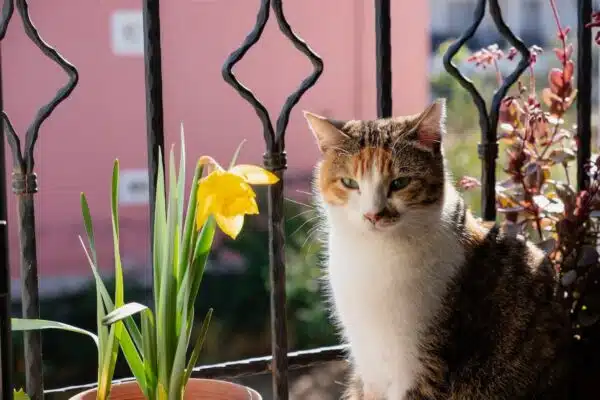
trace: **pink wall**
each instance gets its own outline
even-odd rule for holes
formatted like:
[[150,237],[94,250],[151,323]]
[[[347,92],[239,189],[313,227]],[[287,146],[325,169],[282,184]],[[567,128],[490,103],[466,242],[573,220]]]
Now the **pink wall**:
[[[30,8],[32,18],[45,40],[54,46],[79,69],[80,82],[69,99],[62,104],[42,127],[35,154],[40,191],[36,198],[39,269],[43,278],[68,274],[88,276],[89,271],[77,238],[83,232],[78,202],[80,191],[87,193],[96,226],[102,261],[110,268],[109,178],[114,157],[120,158],[122,168],[142,168],[146,167],[144,76],[143,58],[117,56],[111,53],[109,19],[118,2],[83,0],[54,0],[49,2],[34,2]],[[248,140],[240,161],[260,162],[263,149],[262,128],[252,108],[221,79],[220,68],[229,53],[241,43],[254,24],[259,1],[255,0],[173,0],[163,3],[162,17],[165,124],[168,146],[177,141],[180,121],[184,122],[190,159],[209,153],[225,163],[241,139]],[[375,116],[374,14],[371,3],[358,0],[339,2],[316,0],[286,0],[284,4],[290,24],[325,60],[325,70],[316,87],[308,92],[292,113],[286,141],[291,175],[309,171],[317,158],[316,149],[302,119],[301,110],[306,109],[340,118],[371,118]],[[39,52],[23,33],[20,21],[15,14],[2,47],[2,66],[5,106],[18,132],[23,132],[39,106],[52,97],[56,89],[67,80],[63,72]],[[393,73],[394,113],[414,113],[428,101],[427,65],[429,52],[429,17],[426,2],[393,2]],[[286,97],[311,70],[311,64],[279,33],[276,22],[271,19],[260,41],[235,68],[236,75],[256,93],[275,117]],[[122,206],[123,257],[143,263],[147,249],[145,237],[147,209],[140,206]],[[11,265],[14,278],[18,278],[18,243],[15,227],[15,200],[11,193],[9,207]],[[123,9],[139,9],[140,1],[120,0],[117,7]]]

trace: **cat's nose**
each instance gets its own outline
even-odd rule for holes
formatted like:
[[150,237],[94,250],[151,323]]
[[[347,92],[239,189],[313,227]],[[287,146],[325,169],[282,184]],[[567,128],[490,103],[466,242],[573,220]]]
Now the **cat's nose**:
[[368,212],[363,214],[364,218],[371,222],[371,223],[375,223],[381,219],[383,215],[383,213],[381,212]]

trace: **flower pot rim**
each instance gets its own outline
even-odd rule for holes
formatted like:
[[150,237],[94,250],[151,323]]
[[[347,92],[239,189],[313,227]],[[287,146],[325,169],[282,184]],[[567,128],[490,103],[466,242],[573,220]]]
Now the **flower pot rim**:
[[[241,384],[222,379],[200,378],[190,378],[186,387],[187,388],[190,384],[194,384],[198,385],[204,383],[217,383],[224,384],[228,386],[235,386],[247,390],[250,400],[262,400],[262,396],[254,389],[248,386]],[[97,386],[92,388],[76,394],[69,398],[69,400],[81,400],[85,399],[85,396],[97,392]],[[130,386],[134,385],[139,387],[138,382],[134,379],[129,380],[119,381],[113,382],[112,387],[125,386]]]

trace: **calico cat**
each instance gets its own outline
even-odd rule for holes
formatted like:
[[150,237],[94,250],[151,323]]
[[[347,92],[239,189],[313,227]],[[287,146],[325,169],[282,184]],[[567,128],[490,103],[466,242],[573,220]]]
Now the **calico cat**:
[[333,313],[349,346],[353,374],[344,397],[352,400],[481,399],[567,399],[566,389],[571,369],[567,361],[572,339],[567,314],[555,297],[556,275],[539,248],[521,239],[506,236],[496,227],[488,229],[477,222],[452,184],[446,170],[442,142],[445,131],[445,100],[439,99],[418,115],[372,120],[334,121],[305,111],[305,117],[315,137],[322,156],[315,173],[315,193],[326,225],[327,277]]

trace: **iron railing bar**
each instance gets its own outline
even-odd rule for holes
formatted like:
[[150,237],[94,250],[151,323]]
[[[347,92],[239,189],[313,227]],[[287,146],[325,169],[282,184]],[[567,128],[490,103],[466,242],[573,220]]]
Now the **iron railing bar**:
[[[59,89],[54,97],[39,109],[25,134],[25,146],[21,149],[21,142],[4,110],[2,110],[3,123],[14,161],[12,188],[18,199],[18,217],[17,224],[20,242],[21,292],[23,318],[34,319],[39,317],[39,302],[34,197],[38,190],[37,177],[34,171],[34,150],[41,125],[52,113],[73,91],[78,81],[78,72],[67,60],[41,38],[29,14],[27,0],[16,0],[16,8],[21,17],[25,33],[37,48],[66,72],[68,79],[67,83]],[[43,369],[40,331],[28,331],[23,333],[24,338],[25,358],[26,391],[33,400],[43,400]],[[13,13],[12,6],[4,2],[3,18],[9,18]],[[9,19],[4,19],[0,26],[0,38],[4,36]]]
[[391,16],[390,18],[391,9],[390,0],[375,0],[375,19],[376,41],[376,77],[377,99],[377,114],[378,118],[384,118],[391,117],[392,113],[392,59],[391,36]]
[[[272,370],[274,398],[278,400],[287,400],[288,395],[287,327],[285,281],[285,243],[283,222],[284,172],[287,166],[285,147],[285,133],[291,111],[306,91],[315,84],[322,71],[322,61],[308,46],[304,41],[295,34],[286,19],[284,14],[281,0],[261,0],[254,27],[245,39],[241,46],[230,54],[222,68],[223,79],[228,83],[253,107],[263,126],[263,132],[266,148],[264,156],[264,166],[280,178],[276,184],[268,186],[268,212],[269,230],[268,249],[269,253],[270,299],[272,353],[274,367]],[[270,7],[272,7],[279,25],[280,31],[291,41],[293,45],[309,58],[314,68],[312,74],[305,78],[297,90],[288,97],[277,119],[277,131],[275,132],[268,111],[255,95],[236,78],[232,71],[233,67],[240,61],[251,47],[260,39],[269,17]]]
[[268,111],[251,90],[244,86],[236,77],[232,71],[235,66],[245,55],[250,48],[260,39],[269,18],[270,10],[270,0],[261,0],[261,4],[256,19],[255,25],[252,30],[247,36],[241,46],[230,54],[221,69],[223,79],[230,85],[253,107],[263,126],[264,139],[267,146],[267,150],[271,150],[275,140],[274,129]]
[[1,14],[0,27],[0,41],[4,39],[8,25],[10,21],[14,11],[14,5],[13,0],[4,0]]
[[[9,260],[7,208],[6,171],[4,134],[0,134],[0,399],[11,399],[13,387],[12,380],[12,340],[11,317],[11,273]],[[3,97],[2,74],[0,73],[0,110],[3,110]],[[3,118],[0,118],[0,133],[5,133],[4,129]],[[0,48],[0,70],[1,72],[1,50]]]
[[20,139],[15,130],[8,116],[5,111],[2,111],[2,119],[5,125],[4,133],[7,135],[7,141],[9,145],[11,151],[13,155],[13,163],[16,169],[24,171],[26,169],[25,165],[25,161],[21,153],[21,143]]
[[[2,399],[11,399],[13,387],[12,378],[12,340],[11,317],[11,292],[10,288],[11,274],[8,253],[8,232],[7,209],[6,172],[4,134],[7,134],[7,139],[13,138],[13,143],[20,141],[14,131],[10,132],[5,131],[4,120],[11,122],[5,118],[4,111],[1,66],[1,45],[0,47],[0,113],[0,130],[2,134],[0,140],[0,181],[0,247],[1,251],[0,258],[0,395]],[[14,12],[13,0],[4,0],[0,24],[0,43],[4,39],[8,25]]]
[[478,150],[483,162],[482,181],[482,203],[484,219],[488,221],[495,221],[497,212],[496,205],[496,162],[498,155],[497,129],[498,125],[500,108],[502,102],[511,86],[517,81],[530,64],[530,52],[526,45],[517,37],[514,34],[504,21],[498,0],[489,0],[490,14],[500,34],[505,38],[515,47],[522,57],[514,71],[504,79],[501,85],[496,91],[493,96],[489,117],[490,119],[487,132],[482,135],[482,141],[478,148]]
[[74,66],[70,63],[52,47],[45,42],[40,36],[29,14],[27,0],[16,0],[17,8],[22,20],[25,33],[41,52],[63,69],[68,76],[68,82],[58,90],[54,98],[49,102],[39,109],[31,124],[27,130],[25,140],[24,157],[27,169],[25,173],[29,174],[33,173],[34,165],[34,156],[33,158],[34,147],[38,137],[40,128],[46,119],[51,115],[55,108],[59,105],[71,94],[78,82],[78,73]]
[[485,15],[486,0],[479,0],[475,9],[473,22],[458,40],[451,45],[444,56],[444,66],[448,73],[458,81],[464,89],[468,91],[471,96],[479,114],[479,123],[481,131],[481,141],[478,147],[479,156],[482,161],[481,169],[482,193],[481,203],[483,220],[496,221],[496,194],[495,190],[496,176],[496,160],[498,156],[497,129],[501,103],[509,89],[529,66],[530,58],[529,50],[521,40],[515,36],[503,19],[502,12],[497,0],[489,0],[490,6],[490,14],[500,34],[508,40],[519,52],[523,57],[513,72],[505,78],[493,97],[490,111],[488,112],[486,103],[481,94],[470,80],[463,75],[452,61],[454,57],[465,43],[474,36]]
[[150,229],[150,249],[152,249],[154,220],[154,213],[156,193],[156,186],[159,162],[164,166],[164,118],[162,74],[161,32],[160,25],[160,0],[143,0],[144,53],[146,110],[147,150],[148,177]]
[[[61,103],[69,96],[77,84],[78,78],[77,70],[53,48],[46,43],[40,36],[31,19],[27,0],[16,0],[16,7],[21,17],[25,33],[37,48],[66,72],[69,78],[66,84],[60,88],[52,99],[38,110],[25,135],[25,145],[23,149],[15,148],[15,144],[21,144],[14,140],[16,135],[10,124],[8,124],[10,141],[15,163],[12,186],[18,200],[18,227],[19,233],[21,268],[21,294],[23,318],[35,319],[40,317],[40,306],[38,286],[37,250],[35,222],[34,194],[38,192],[36,175],[33,171],[35,163],[33,154],[40,127],[56,108]],[[24,332],[26,391],[33,400],[41,400],[44,396],[44,392],[41,333],[38,331]],[[8,121],[5,113],[4,118]]]
[[499,32],[520,53],[522,58],[513,72],[503,80],[502,84],[496,91],[493,96],[490,112],[490,128],[488,132],[488,142],[497,142],[497,129],[499,118],[499,112],[501,104],[511,86],[517,81],[529,66],[531,56],[528,48],[521,39],[514,34],[503,19],[502,12],[497,0],[490,0],[490,13],[495,24]]
[[265,165],[281,179],[275,184],[268,187],[268,207],[269,235],[268,240],[269,262],[271,332],[272,354],[275,360],[276,367],[272,372],[274,398],[278,400],[287,400],[287,360],[286,356],[287,348],[287,331],[285,309],[285,255],[283,249],[283,170],[286,164],[284,149],[278,147],[271,119],[267,109],[257,98],[254,93],[242,84],[232,72],[233,67],[241,60],[250,48],[256,44],[261,37],[269,17],[271,4],[270,0],[261,0],[254,27],[239,48],[232,52],[226,60],[222,68],[222,78],[244,99],[253,107],[263,127],[263,135],[267,151],[264,157]]
[[314,86],[321,75],[324,67],[323,60],[311,49],[309,45],[294,32],[286,19],[282,5],[282,0],[273,0],[273,9],[281,31],[294,45],[298,50],[308,57],[313,67],[313,72],[303,80],[297,90],[286,99],[276,123],[276,131],[275,138],[281,148],[284,148],[284,134],[287,128],[291,111],[305,93],[307,91]]
[[[473,22],[461,36],[455,42],[450,45],[443,58],[444,67],[449,74],[469,93],[478,112],[479,116],[479,124],[481,132],[482,142],[486,143],[491,131],[490,126],[490,121],[486,103],[481,94],[477,89],[471,80],[461,73],[453,61],[453,59],[466,42],[474,36],[485,16],[486,6],[486,0],[479,0],[474,11],[474,18]],[[482,197],[481,201],[483,218],[487,220],[495,220],[495,204],[490,209],[490,200],[489,193],[495,191],[495,188],[489,184],[490,179],[486,153],[480,143],[479,152],[479,158],[481,159]],[[495,181],[495,173],[491,180]]]
[[[194,377],[232,379],[271,372],[272,356],[266,356],[201,366],[194,368],[192,376]],[[348,345],[338,345],[292,352],[288,353],[287,358],[289,362],[289,370],[295,370],[334,361],[344,361],[347,355]],[[47,390],[46,394],[73,392],[79,392],[96,387],[98,383],[89,383],[87,384],[77,385]],[[113,384],[134,381],[134,378],[130,377],[121,379],[113,380]]]
[[[20,250],[21,305],[23,318],[30,319],[40,319],[40,303],[39,299],[37,247],[34,201],[34,195],[38,189],[35,174],[26,174],[22,171],[12,173],[13,192],[17,195],[18,219],[18,226]],[[23,331],[25,357],[26,391],[31,399],[39,400],[43,399],[43,369],[41,331]]]
[[592,77],[592,36],[591,29],[585,27],[590,22],[592,11],[592,0],[578,0],[577,52],[577,136],[578,140],[577,163],[577,186],[578,190],[583,190],[587,185],[589,180],[586,172],[585,165],[590,159],[591,155],[591,133]]
[[267,151],[264,156],[264,166],[279,176],[280,181],[268,188],[269,243],[270,275],[270,295],[273,389],[275,399],[286,400],[289,396],[288,383],[288,354],[286,300],[285,249],[284,218],[284,171],[287,164],[285,150],[285,135],[291,111],[305,93],[315,85],[323,70],[323,61],[293,30],[286,19],[283,8],[282,0],[272,0],[271,5],[280,30],[298,50],[308,57],[313,66],[313,72],[303,80],[297,90],[288,96],[279,114],[276,125],[276,130],[271,148],[267,145]]
[[285,154],[281,148],[282,152],[267,152],[264,156],[264,165],[279,177],[279,182],[268,186],[268,219],[269,223],[268,230],[269,273],[270,291],[270,313],[272,354],[274,366],[272,370],[274,400],[287,400],[289,396],[288,389],[288,361],[287,357],[288,347],[287,335],[286,294],[284,217],[283,202],[284,180],[284,171],[286,164]]
[[453,59],[459,51],[475,34],[482,21],[485,16],[486,4],[486,0],[479,0],[474,12],[474,21],[458,39],[450,45],[443,57],[443,63],[446,70],[470,95],[477,109],[479,116],[479,125],[482,133],[489,131],[489,121],[486,102],[471,80],[461,73],[453,61]]
[[[273,357],[271,356],[260,357],[210,365],[196,367],[193,371],[194,376],[206,378],[231,377],[238,377],[272,371]],[[292,352],[287,354],[289,369],[295,369],[304,368],[311,365],[339,360],[344,362],[348,349],[347,345],[339,345]]]
[[[13,155],[15,165],[24,170],[25,168],[25,163],[21,153],[21,145],[20,140],[15,131],[3,107],[0,108],[1,118],[6,126],[2,126],[2,131],[7,135],[7,139]],[[8,25],[14,13],[14,5],[13,0],[5,0],[2,9],[2,14],[0,24],[0,42],[4,39]]]

